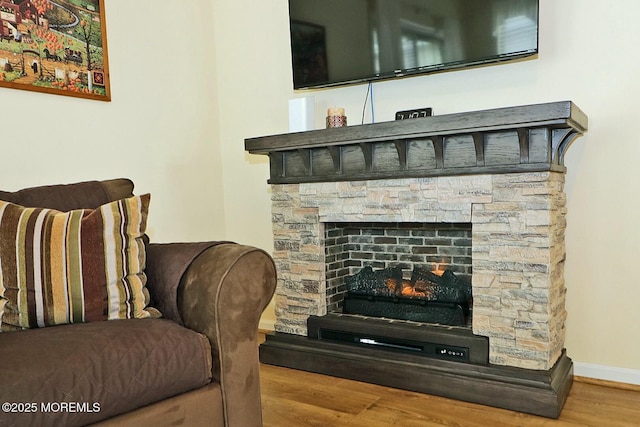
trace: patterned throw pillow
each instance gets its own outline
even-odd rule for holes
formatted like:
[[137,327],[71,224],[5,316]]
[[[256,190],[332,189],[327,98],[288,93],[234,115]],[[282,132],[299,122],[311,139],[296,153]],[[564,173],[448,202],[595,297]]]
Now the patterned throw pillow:
[[145,231],[150,195],[146,194],[109,203],[94,209],[85,209],[61,212],[52,209],[28,208],[0,200],[0,331],[5,331],[64,324],[116,319],[159,317],[157,310],[147,307],[149,299],[144,270],[146,259],[142,237]]

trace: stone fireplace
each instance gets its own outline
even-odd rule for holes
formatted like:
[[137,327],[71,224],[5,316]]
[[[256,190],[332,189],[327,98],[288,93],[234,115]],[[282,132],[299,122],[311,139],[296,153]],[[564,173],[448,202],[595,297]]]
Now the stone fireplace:
[[323,241],[325,224],[334,222],[407,223],[471,223],[472,246],[473,334],[490,337],[490,364],[549,370],[560,357],[564,342],[566,313],[564,307],[565,290],[563,276],[564,259],[565,197],[562,191],[564,175],[552,172],[537,172],[495,175],[447,177],[273,185],[272,190],[275,249],[274,256],[282,286],[276,297],[276,331],[307,336],[306,322],[309,315],[325,315],[328,307],[327,282]]
[[[436,394],[553,417],[558,417],[572,381],[572,363],[564,351],[566,310],[564,280],[566,209],[563,156],[572,141],[586,130],[587,118],[572,102],[560,102],[344,128],[248,139],[245,146],[249,152],[270,155],[274,254],[280,280],[276,294],[276,333],[262,345],[261,361]],[[385,349],[368,349],[341,342],[322,342],[315,325],[327,318],[332,331],[351,316],[339,314],[344,292],[344,276],[364,266],[387,267],[394,264],[446,264],[471,280],[473,300],[471,330],[382,319],[355,319],[360,325],[373,325],[378,337],[397,330],[399,335],[474,352],[472,342],[485,342],[488,355],[471,357],[482,370],[451,361],[384,353]],[[353,229],[358,236],[348,245],[348,257],[332,244],[337,238],[345,241]],[[390,374],[399,360],[406,365],[419,365],[418,373]],[[513,393],[518,393],[530,403],[514,402]],[[414,384],[420,377],[430,385]],[[386,366],[374,367],[388,358]],[[464,391],[452,392],[457,387],[466,387]],[[343,326],[354,334],[353,326]]]

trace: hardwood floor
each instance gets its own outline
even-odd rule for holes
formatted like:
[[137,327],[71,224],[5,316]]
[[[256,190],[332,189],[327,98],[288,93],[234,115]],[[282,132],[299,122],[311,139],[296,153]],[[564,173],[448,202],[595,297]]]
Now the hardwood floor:
[[633,386],[618,388],[609,383],[576,378],[560,418],[556,420],[423,394],[338,378],[263,364],[261,368],[261,383],[264,427],[345,426],[356,426],[371,427],[400,426],[414,427],[423,426],[494,426],[593,426],[604,427],[625,426],[640,426],[640,387]]

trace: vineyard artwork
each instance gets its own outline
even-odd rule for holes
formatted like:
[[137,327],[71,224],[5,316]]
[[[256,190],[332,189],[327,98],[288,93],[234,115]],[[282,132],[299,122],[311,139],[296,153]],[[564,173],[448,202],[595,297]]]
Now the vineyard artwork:
[[19,89],[106,101],[110,101],[110,94],[107,49],[106,28],[104,17],[104,0],[0,0],[0,87]]

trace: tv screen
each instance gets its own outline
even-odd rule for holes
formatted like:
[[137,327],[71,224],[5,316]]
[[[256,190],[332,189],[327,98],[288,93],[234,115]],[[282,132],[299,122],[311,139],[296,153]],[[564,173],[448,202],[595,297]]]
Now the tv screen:
[[331,86],[427,73],[526,57],[538,52],[538,0],[289,0],[290,26],[294,89],[299,89]]

